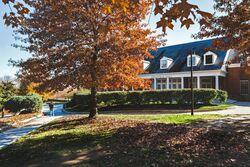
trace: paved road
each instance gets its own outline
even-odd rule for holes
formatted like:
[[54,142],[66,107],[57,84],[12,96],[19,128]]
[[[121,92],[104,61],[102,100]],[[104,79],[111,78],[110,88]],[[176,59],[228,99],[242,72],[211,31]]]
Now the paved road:
[[[64,106],[60,104],[55,106],[54,110],[55,116],[42,116],[34,119],[30,122],[24,127],[17,128],[8,130],[2,133],[0,133],[0,149],[14,142],[21,137],[38,128],[39,127],[52,121],[55,119],[62,117],[64,114],[62,111],[62,107]],[[43,108],[43,112],[48,112],[49,110],[48,106],[44,104]]]

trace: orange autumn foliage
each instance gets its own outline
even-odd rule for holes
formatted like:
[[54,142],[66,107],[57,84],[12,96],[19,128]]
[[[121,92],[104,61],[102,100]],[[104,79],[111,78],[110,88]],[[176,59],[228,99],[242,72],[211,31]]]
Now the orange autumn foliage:
[[44,101],[45,101],[53,97],[53,92],[47,92],[49,91],[42,92],[42,93],[37,91],[36,88],[37,87],[40,85],[37,83],[31,82],[33,83],[30,83],[27,87],[27,92],[30,93],[34,93],[40,95]]
[[242,62],[246,63],[248,58],[250,55],[250,0],[216,0],[215,11],[219,13],[220,12],[225,13],[222,15],[215,15],[202,24],[201,29],[199,33],[194,36],[197,38],[209,38],[213,37],[214,38],[221,37],[216,40],[214,40],[213,47],[217,49],[224,49],[226,50],[230,48],[234,49],[239,52],[239,58]]
[[141,61],[135,60],[133,60],[137,58],[128,58],[119,63],[112,65],[111,73],[105,78],[104,78],[103,82],[107,84],[103,85],[102,89],[107,90],[136,90],[149,89],[151,84],[151,80],[146,80],[139,77],[140,73],[141,74],[146,72],[143,69],[143,65]]
[[[90,117],[95,117],[97,108],[96,97],[97,91],[105,87],[116,89],[119,85],[129,87],[134,86],[132,84],[136,84],[135,87],[144,87],[144,80],[139,80],[137,75],[140,67],[138,63],[151,56],[149,50],[154,49],[157,45],[156,38],[153,34],[142,22],[146,17],[151,5],[151,0],[144,0],[139,3],[136,1],[130,1],[130,5],[126,7],[127,11],[122,10],[119,4],[114,4],[115,8],[111,12],[105,8],[112,2],[106,1],[73,0],[51,1],[44,0],[38,1],[30,1],[28,0],[24,3],[31,9],[28,14],[21,12],[5,16],[5,23],[14,27],[19,35],[27,37],[25,45],[21,47],[32,53],[32,57],[26,60],[12,62],[15,66],[20,67],[19,77],[29,82],[39,83],[38,90],[55,91],[61,91],[69,87],[73,89],[82,88],[86,88],[91,90],[91,108]],[[118,75],[114,70],[114,66],[123,70]],[[117,83],[113,84],[108,84],[115,80]],[[113,76],[119,76],[114,79],[110,80]],[[25,6],[20,6],[17,10]],[[133,68],[127,71],[129,67]]]

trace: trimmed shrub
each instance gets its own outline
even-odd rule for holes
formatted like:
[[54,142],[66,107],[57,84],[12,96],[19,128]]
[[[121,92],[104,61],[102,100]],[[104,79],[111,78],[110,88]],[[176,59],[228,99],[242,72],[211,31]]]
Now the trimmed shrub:
[[98,101],[99,105],[101,102],[102,104],[110,106],[111,105],[124,105],[126,102],[126,92],[104,92],[102,93],[98,93]]
[[9,99],[9,100],[4,103],[4,107],[5,109],[10,111],[16,113],[22,110],[25,110],[26,113],[37,112],[41,110],[42,108],[43,103],[42,99],[39,95],[33,94],[25,96],[14,96]]
[[138,91],[134,91],[130,92],[127,92],[126,97],[127,95],[126,101],[127,99],[127,103],[134,105],[139,105],[143,104],[143,92],[141,91],[142,92]]
[[216,97],[221,103],[225,103],[227,101],[228,97],[228,93],[226,91],[218,90],[217,91],[217,97]]
[[194,91],[194,95],[195,103],[211,104],[212,102],[212,101],[216,100],[217,94],[217,90],[213,89],[197,89]]
[[[190,89],[182,89],[180,90],[169,90],[157,91],[159,90],[153,91],[147,91],[115,92],[99,92],[97,96],[98,106],[104,106],[127,105],[132,105],[155,104],[162,104],[175,102],[180,105],[191,104],[191,93]],[[194,100],[195,104],[199,103],[204,104],[211,104],[215,99],[221,102],[225,102],[227,98],[227,92],[221,90],[209,89],[194,89]],[[87,109],[90,101],[90,94],[75,94],[70,102],[66,104],[65,108],[70,108],[74,107],[80,110]]]

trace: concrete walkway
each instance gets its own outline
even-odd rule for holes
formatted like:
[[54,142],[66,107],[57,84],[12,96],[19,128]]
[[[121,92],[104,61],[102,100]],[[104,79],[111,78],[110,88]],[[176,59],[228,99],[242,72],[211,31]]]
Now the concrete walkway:
[[[64,106],[60,104],[55,106],[54,110],[55,116],[43,116],[33,119],[23,127],[12,129],[6,131],[2,133],[0,133],[0,149],[16,141],[17,140],[21,137],[38,128],[39,127],[52,121],[63,116],[65,114],[62,112],[62,108]],[[43,108],[43,112],[48,112],[49,110],[48,106],[44,104]]]
[[250,115],[250,102],[237,102],[234,104],[236,105],[226,110],[213,111],[207,112],[195,112],[198,114],[213,114],[228,115]]

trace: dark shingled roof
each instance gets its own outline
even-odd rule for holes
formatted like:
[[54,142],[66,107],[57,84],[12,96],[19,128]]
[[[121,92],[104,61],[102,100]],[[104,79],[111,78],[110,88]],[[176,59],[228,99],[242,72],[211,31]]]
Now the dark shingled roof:
[[[150,65],[148,68],[149,73],[162,73],[175,72],[179,72],[190,71],[190,67],[187,67],[187,56],[191,53],[195,53],[195,54],[200,56],[201,60],[197,66],[193,67],[194,71],[207,70],[220,70],[226,55],[226,51],[220,50],[209,50],[212,44],[212,39],[208,40],[205,40],[201,41],[182,44],[164,47],[159,48],[155,51],[150,52],[154,57],[154,58],[147,61],[150,61]],[[204,65],[204,56],[203,56],[207,51],[211,51],[216,54],[218,56],[216,60],[214,65]],[[160,59],[163,57],[167,57],[173,59],[173,64],[167,69],[160,69]]]

